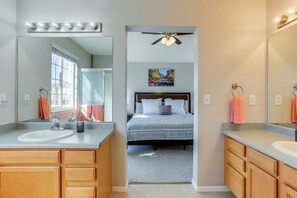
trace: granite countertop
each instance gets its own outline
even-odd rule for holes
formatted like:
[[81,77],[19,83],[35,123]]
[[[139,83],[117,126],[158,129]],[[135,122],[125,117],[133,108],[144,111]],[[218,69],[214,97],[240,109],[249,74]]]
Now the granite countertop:
[[240,130],[236,131],[228,130],[223,130],[223,134],[232,138],[248,146],[265,154],[286,164],[295,168],[297,168],[297,157],[294,157],[290,155],[288,155],[276,149],[272,146],[272,143],[276,141],[294,141],[294,138],[275,132],[269,130],[261,129],[253,129],[251,130]]
[[88,148],[92,149],[99,148],[100,144],[109,138],[113,133],[113,123],[106,123],[91,125],[85,125],[85,132],[77,133],[73,126],[71,127],[75,132],[73,135],[65,138],[55,140],[40,142],[33,142],[35,143],[27,142],[21,142],[17,140],[18,136],[25,133],[38,130],[45,129],[49,129],[47,125],[40,128],[40,123],[39,127],[34,124],[29,126],[26,124],[22,123],[14,129],[6,131],[0,132],[0,148]]

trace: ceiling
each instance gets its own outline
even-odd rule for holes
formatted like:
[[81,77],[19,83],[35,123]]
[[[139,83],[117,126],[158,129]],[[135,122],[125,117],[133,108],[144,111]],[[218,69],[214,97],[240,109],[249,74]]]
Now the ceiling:
[[[190,35],[176,36],[182,41],[182,45],[173,44],[169,46],[164,45],[160,43],[160,42],[154,45],[150,45],[161,36],[159,35],[155,35],[141,34],[141,32],[128,32],[128,41],[127,46],[128,50],[127,52],[128,58],[128,62],[156,62],[179,63],[194,63],[194,34]],[[191,31],[181,31],[184,32],[194,32],[190,30]],[[152,33],[152,30],[148,31]]]
[[82,47],[85,50],[92,55],[112,55],[113,40],[112,37],[72,37],[71,39],[78,45]]

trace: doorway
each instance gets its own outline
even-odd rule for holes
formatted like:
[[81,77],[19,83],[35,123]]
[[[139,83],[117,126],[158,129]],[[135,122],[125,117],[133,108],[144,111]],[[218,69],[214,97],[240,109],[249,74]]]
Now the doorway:
[[[197,50],[197,46],[194,46],[195,28],[189,27],[140,27],[134,26],[128,28],[127,36],[128,40],[127,51],[127,116],[128,122],[135,114],[139,113],[135,101],[135,92],[190,92],[191,96],[191,104],[192,108],[189,113],[193,113],[195,108],[194,99],[198,94],[193,90],[198,90],[195,84],[199,80],[195,80],[195,72],[194,65]],[[193,145],[186,146],[177,144],[177,145],[154,146],[146,145],[128,145],[127,153],[128,159],[128,177],[130,183],[191,183],[193,176],[193,155]],[[149,71],[153,69],[161,69],[174,70],[174,86],[149,86]],[[182,42],[181,45],[174,43],[171,46],[162,44],[160,34],[144,34],[141,32],[189,32],[193,33],[186,36],[175,37]],[[156,40],[160,41],[153,44]],[[193,134],[193,137],[198,136]]]

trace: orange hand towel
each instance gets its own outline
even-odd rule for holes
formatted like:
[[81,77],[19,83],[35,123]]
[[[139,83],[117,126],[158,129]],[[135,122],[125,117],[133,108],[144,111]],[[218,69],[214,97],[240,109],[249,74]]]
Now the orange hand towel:
[[103,122],[104,120],[104,105],[92,105],[92,116],[94,120],[94,122]]
[[245,122],[244,107],[244,97],[242,96],[233,96],[232,100],[231,109],[231,122],[235,123],[233,124],[238,124],[243,123]]
[[41,119],[49,119],[51,115],[49,101],[47,97],[40,97],[39,100],[39,115]]
[[292,101],[292,107],[291,116],[291,120],[293,123],[297,123],[297,96],[294,96],[293,100]]

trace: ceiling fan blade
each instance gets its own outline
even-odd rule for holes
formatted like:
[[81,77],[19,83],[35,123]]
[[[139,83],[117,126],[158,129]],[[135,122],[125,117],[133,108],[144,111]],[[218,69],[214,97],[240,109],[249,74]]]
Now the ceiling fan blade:
[[162,37],[158,39],[151,44],[154,45],[162,40],[163,37]]
[[189,35],[194,33],[187,33],[177,32],[174,34],[179,35]]
[[183,43],[177,38],[178,37],[173,36],[175,39],[175,43],[179,45]]
[[147,34],[160,35],[164,33],[152,32],[140,32],[143,34]]

